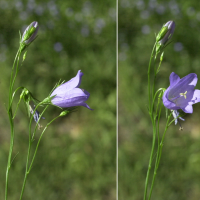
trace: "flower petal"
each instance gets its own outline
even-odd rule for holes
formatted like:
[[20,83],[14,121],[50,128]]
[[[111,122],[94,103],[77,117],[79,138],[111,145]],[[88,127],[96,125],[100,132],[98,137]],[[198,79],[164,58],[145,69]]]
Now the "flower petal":
[[196,103],[200,102],[200,90],[197,90],[197,88],[194,92],[192,100],[193,104]]
[[192,105],[188,105],[184,108],[181,109],[186,113],[193,113],[193,109]]
[[186,113],[193,113],[193,109],[192,105],[196,103],[200,102],[200,90],[195,90],[194,92],[193,90],[192,97],[190,97],[191,100],[184,106],[186,107],[180,108]]
[[171,87],[168,87],[167,90],[166,89],[163,95],[163,103],[166,108],[173,110],[182,109],[179,107],[177,107],[177,105],[168,99],[168,92],[170,91]]
[[170,79],[169,77],[170,83],[170,87],[172,87],[178,83],[180,79],[180,78],[176,73],[172,72],[170,75]]
[[194,91],[192,87],[192,89],[189,88],[194,86],[187,85],[189,86],[185,87],[185,91],[187,91],[187,93],[185,95],[181,96],[172,102],[175,102],[176,105],[183,108],[184,107],[186,107],[189,103],[190,102],[191,102],[194,95]]
[[176,110],[171,110],[172,112],[172,114],[175,120],[175,126],[177,124],[178,120],[178,118],[182,120],[183,121],[184,121],[186,120],[181,117],[177,117],[179,116],[179,112]]
[[63,84],[58,87],[52,92],[51,96],[58,95],[60,95],[64,94],[68,91],[72,90],[74,88],[80,87],[79,86],[81,83],[81,81],[83,74],[81,71],[82,70],[79,70],[76,76],[67,82]]
[[192,74],[196,75],[195,77],[189,85],[193,85],[195,87],[197,83],[198,80],[197,75],[194,73]]
[[88,92],[79,88],[73,88],[75,89],[65,92],[65,94],[60,96],[61,95],[56,95],[52,100],[52,102],[53,104],[63,108],[68,107],[80,106],[84,106],[90,109],[90,107],[84,102],[89,98],[90,94]]
[[197,77],[198,76],[194,73],[190,73],[192,74],[189,74],[181,79],[172,87],[171,87],[168,97],[169,98],[171,99],[171,97],[176,97],[181,93],[183,93],[188,90],[194,90],[194,88],[195,85],[192,84],[195,84]]

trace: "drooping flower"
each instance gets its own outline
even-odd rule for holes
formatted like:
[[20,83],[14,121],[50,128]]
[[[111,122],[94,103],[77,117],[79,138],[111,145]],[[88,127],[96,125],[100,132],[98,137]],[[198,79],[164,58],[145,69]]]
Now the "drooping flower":
[[[83,74],[81,71],[82,70],[79,70],[76,76],[67,82],[59,86],[54,90],[50,96],[54,98],[51,99],[52,104],[53,104],[62,108],[72,107],[79,106],[83,106],[91,110],[92,110],[85,102],[89,97],[90,95],[86,90],[79,88]],[[56,97],[53,97],[54,96]]]
[[[182,109],[185,113],[193,113],[193,109],[192,105],[196,103],[200,102],[200,90],[194,89],[197,83],[198,79],[196,74],[194,73],[189,74],[181,79],[180,78],[176,73],[172,72],[169,79],[170,81],[170,85],[166,90],[163,95],[163,103],[166,108],[177,111],[178,109]],[[177,117],[180,114],[176,114],[179,112],[174,112],[173,115]]]

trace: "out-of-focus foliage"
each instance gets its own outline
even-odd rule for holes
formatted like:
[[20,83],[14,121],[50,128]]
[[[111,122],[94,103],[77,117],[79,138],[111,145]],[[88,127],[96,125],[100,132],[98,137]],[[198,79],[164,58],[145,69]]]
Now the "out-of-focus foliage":
[[[164,58],[156,83],[157,88],[167,88],[169,85],[169,76],[171,72],[176,72],[181,78],[190,73],[196,73],[200,78],[200,14],[199,1],[195,0],[187,1],[182,0],[160,1],[152,0],[148,1],[138,0],[134,1],[126,0],[120,0],[119,3],[119,200],[143,200],[144,184],[149,160],[152,138],[152,128],[147,109],[148,100],[147,93],[147,73],[148,63],[155,39],[155,33],[158,33],[163,24],[170,20],[174,20],[176,24],[176,28],[170,45],[166,47]],[[194,113],[185,116],[185,122],[181,122],[185,131],[179,131],[179,126],[172,124],[169,128],[165,137],[161,161],[156,178],[152,198],[154,200],[175,200],[179,199],[184,200],[200,200],[200,131],[199,115],[200,111],[200,104],[193,105]],[[160,126],[160,130],[163,130],[166,122],[165,113],[163,112]],[[200,90],[200,83],[198,82],[196,88]]]
[[[50,92],[59,79],[67,81],[76,75],[79,68],[84,74],[81,86],[91,94],[87,102],[94,112],[82,107],[68,116],[56,120],[48,129],[43,136],[32,171],[28,177],[27,184],[25,188],[24,199],[52,200],[59,199],[87,200],[116,199],[116,160],[116,52],[116,27],[115,10],[116,2],[112,0],[95,1],[71,0],[65,1],[57,0],[14,0],[1,0],[0,5],[0,64],[1,68],[0,79],[0,109],[1,113],[0,124],[0,161],[1,165],[0,180],[0,200],[4,197],[5,172],[9,147],[10,130],[5,105],[7,106],[10,71],[19,43],[19,30],[23,33],[24,29],[33,21],[38,21],[39,25],[38,38],[29,46],[26,59],[18,74],[15,87],[26,86],[38,100],[43,100]],[[28,145],[28,117],[23,103],[19,109],[15,122],[16,133],[13,156],[18,153],[12,165],[9,181],[9,199],[14,200],[19,198],[20,191],[25,170],[25,162]],[[46,113],[42,122],[43,126],[61,112],[58,108],[50,107]],[[38,140],[40,131],[37,131],[35,145]]]

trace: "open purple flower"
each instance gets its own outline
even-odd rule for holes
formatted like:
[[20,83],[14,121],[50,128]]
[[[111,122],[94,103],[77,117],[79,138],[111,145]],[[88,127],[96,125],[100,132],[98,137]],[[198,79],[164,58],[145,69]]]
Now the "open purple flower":
[[[88,92],[82,89],[78,88],[79,87],[81,83],[81,79],[83,75],[83,73],[79,70],[76,76],[67,82],[59,86],[52,92],[51,97],[53,97],[52,99],[51,102],[55,105],[63,108],[79,106],[83,106],[91,110],[93,110],[84,102],[89,98],[90,94]],[[56,96],[54,97],[52,96]]]
[[[200,90],[194,89],[195,85],[196,86],[198,79],[196,74],[194,73],[189,74],[181,79],[180,78],[176,73],[172,72],[169,79],[170,79],[170,85],[166,90],[164,93],[163,98],[163,103],[165,107],[173,111],[174,110],[182,109],[185,113],[193,113],[193,109],[192,105],[196,103],[200,102]],[[174,112],[174,113],[178,113],[179,112]],[[178,118],[178,115],[176,114],[177,116]]]

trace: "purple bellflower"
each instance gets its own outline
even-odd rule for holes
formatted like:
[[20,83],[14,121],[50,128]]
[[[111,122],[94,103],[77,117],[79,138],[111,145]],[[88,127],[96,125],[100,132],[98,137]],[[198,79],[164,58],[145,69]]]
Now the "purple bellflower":
[[[83,89],[77,88],[80,86],[83,73],[79,70],[76,76],[67,82],[59,86],[52,92],[51,97],[53,97],[52,99],[51,100],[52,104],[53,104],[62,108],[72,107],[79,106],[83,106],[91,110],[93,110],[84,102],[89,98],[90,94],[88,92]],[[56,96],[54,97],[52,96]]]
[[[164,93],[163,98],[163,103],[165,107],[171,110],[174,117],[175,118],[179,116],[178,109],[182,109],[185,113],[193,113],[193,109],[192,105],[196,103],[200,102],[200,90],[194,89],[197,83],[198,79],[196,74],[195,73],[191,73],[181,79],[180,78],[176,73],[172,72],[169,79],[170,81],[170,85],[166,90]],[[175,119],[175,124],[177,123],[177,119]],[[180,118],[178,119],[184,120],[183,118],[179,117]]]

